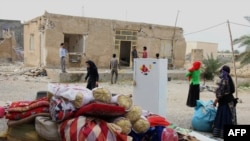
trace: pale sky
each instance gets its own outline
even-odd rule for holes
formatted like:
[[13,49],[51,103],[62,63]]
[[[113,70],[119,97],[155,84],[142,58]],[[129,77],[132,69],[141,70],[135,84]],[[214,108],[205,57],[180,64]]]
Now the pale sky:
[[[243,26],[234,24],[230,24],[233,39],[246,34],[250,34],[250,22],[244,19],[245,16],[250,16],[250,0],[0,0],[0,19],[21,20],[22,22],[27,21],[44,14],[45,10],[51,13],[99,18],[122,20],[126,21],[150,23],[170,26],[174,26],[178,14],[177,26],[183,28],[186,41],[197,41],[218,43],[219,50],[231,50],[229,33],[227,23],[227,19],[231,22],[245,25]],[[218,26],[201,32],[193,33],[219,24],[222,24]],[[234,46],[235,49],[240,49],[236,46]],[[192,33],[194,34],[187,34]]]

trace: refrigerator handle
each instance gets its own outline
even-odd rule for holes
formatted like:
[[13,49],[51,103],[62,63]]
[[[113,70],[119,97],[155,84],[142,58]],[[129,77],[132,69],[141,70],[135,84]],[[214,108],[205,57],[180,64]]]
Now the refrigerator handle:
[[133,62],[134,60],[133,66],[134,64],[133,69],[134,73],[133,78],[133,85],[135,88],[136,84],[136,78],[135,80],[136,76],[136,65],[137,67],[136,62],[134,58]]

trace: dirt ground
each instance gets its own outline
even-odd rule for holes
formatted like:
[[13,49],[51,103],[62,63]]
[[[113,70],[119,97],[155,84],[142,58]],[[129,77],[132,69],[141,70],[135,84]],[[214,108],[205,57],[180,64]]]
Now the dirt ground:
[[[21,75],[6,76],[3,72],[0,71],[0,106],[4,105],[6,102],[13,101],[27,100],[31,100],[35,99],[37,92],[47,90],[47,86],[50,81],[50,79],[46,77],[29,77]],[[172,80],[167,82],[167,100],[166,98],[167,105],[166,109],[167,113],[166,117],[168,121],[177,125],[184,128],[191,128],[191,120],[194,112],[194,108],[187,107],[185,104],[186,102],[188,88],[189,86],[188,81],[178,80]],[[250,119],[249,121],[250,114],[249,110],[250,104],[250,88],[241,89],[238,89],[238,96],[242,102],[237,105],[237,116],[238,124],[250,124]],[[99,85],[108,89],[113,93],[122,94],[133,94],[133,88],[132,81],[121,81],[116,84],[112,85],[107,82],[101,82]],[[205,101],[214,99],[214,93],[205,90],[200,93],[200,99]],[[7,128],[6,121],[5,119],[0,119],[0,132]],[[213,85],[215,82],[206,82],[207,85]],[[86,86],[86,83],[80,83],[84,86]]]

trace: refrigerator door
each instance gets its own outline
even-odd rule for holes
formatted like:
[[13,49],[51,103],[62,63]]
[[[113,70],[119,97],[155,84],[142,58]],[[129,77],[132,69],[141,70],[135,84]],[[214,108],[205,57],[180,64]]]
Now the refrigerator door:
[[166,94],[167,96],[166,90],[167,84],[166,86],[167,80],[167,60],[165,59],[150,59],[152,58],[144,59],[140,58],[134,60],[134,82],[135,80],[134,93],[133,98],[134,104],[139,106],[143,109],[165,117],[166,117]]

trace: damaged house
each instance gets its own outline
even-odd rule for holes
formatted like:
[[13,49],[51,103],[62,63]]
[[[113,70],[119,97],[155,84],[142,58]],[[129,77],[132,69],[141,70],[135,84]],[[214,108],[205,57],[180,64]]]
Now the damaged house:
[[[148,50],[148,58],[155,58],[155,54],[159,53],[161,58],[168,58],[170,65],[176,68],[182,68],[185,61],[186,42],[183,36],[183,29],[179,27],[175,27],[151,24],[112,20],[62,15],[45,12],[45,14],[29,21],[24,24],[24,62],[26,66],[43,66],[49,68],[60,68],[60,62],[59,53],[60,43],[64,42],[68,51],[69,55],[67,58],[67,67],[81,67],[85,66],[85,62],[88,58],[94,61],[99,68],[108,68],[110,59],[111,59],[113,53],[116,53],[122,67],[130,68],[132,64],[131,53],[133,46],[137,46],[137,51],[142,53],[143,46],[147,46]],[[139,58],[143,55],[139,53]]]
[[0,19],[0,26],[1,30],[0,35],[0,62],[9,62],[23,59],[23,26],[21,22],[20,21],[12,20],[8,20]]

